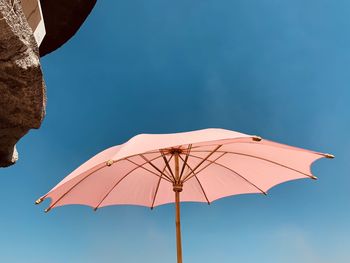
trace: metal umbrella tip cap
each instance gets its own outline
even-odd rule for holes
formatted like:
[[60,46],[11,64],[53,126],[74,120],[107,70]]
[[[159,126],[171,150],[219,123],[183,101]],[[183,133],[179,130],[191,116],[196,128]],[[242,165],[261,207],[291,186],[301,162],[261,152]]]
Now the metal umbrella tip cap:
[[331,159],[335,158],[336,157],[332,154],[327,153],[326,155],[325,153],[325,157]]
[[46,213],[47,213],[51,210],[50,206],[49,208],[47,208],[43,211]]
[[254,136],[252,137],[253,141],[257,141],[258,142],[262,140],[263,139],[259,136]]
[[43,200],[43,198],[40,198],[36,200],[35,203],[36,205],[40,204]]
[[316,176],[312,176],[311,179],[315,180],[319,180],[318,179]]

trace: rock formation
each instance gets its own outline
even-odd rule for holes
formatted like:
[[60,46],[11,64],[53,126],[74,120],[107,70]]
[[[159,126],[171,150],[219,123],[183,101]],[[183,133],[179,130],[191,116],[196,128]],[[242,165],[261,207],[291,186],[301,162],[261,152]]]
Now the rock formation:
[[35,128],[39,128],[44,116],[45,110],[45,86],[40,65],[39,56],[39,51],[31,29],[28,24],[19,1],[2,0],[0,3],[0,106],[0,167],[8,166],[14,163],[18,157],[16,152],[15,145],[19,139],[27,133],[29,129]]
[[[0,167],[5,167],[14,164],[18,158],[15,146],[19,139],[25,135],[29,130],[39,128],[45,114],[46,99],[44,82],[39,58],[57,49],[72,37],[80,27],[96,4],[96,0],[40,0],[44,22],[40,24],[41,31],[35,30],[35,40],[33,35],[32,28],[37,26],[41,14],[38,0],[21,0],[7,0],[0,0]],[[39,49],[36,41],[41,44]]]

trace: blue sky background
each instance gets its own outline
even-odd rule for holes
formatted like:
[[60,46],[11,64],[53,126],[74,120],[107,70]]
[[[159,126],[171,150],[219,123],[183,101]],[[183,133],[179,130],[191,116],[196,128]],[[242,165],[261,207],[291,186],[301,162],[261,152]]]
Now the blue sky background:
[[263,136],[272,140],[337,155],[335,160],[323,159],[314,164],[313,171],[319,181],[304,180],[287,183],[272,189],[267,197],[259,195],[243,195],[222,199],[209,206],[199,203],[187,203],[182,206],[183,262],[306,263],[350,262],[350,178],[349,173],[350,85],[350,2],[346,0],[258,0],[218,1],[110,0],[98,2],[91,15],[76,36],[62,48],[42,59],[48,94],[47,115],[41,129],[32,131],[17,144],[21,160],[14,166],[0,171],[0,197],[2,204],[0,215],[0,262],[23,263],[53,263],[176,262],[174,211],[173,205],[162,206],[152,211],[144,207],[118,206],[104,208],[95,213],[89,207],[69,206],[58,208],[46,215],[42,210],[48,205],[34,206],[33,201],[49,190],[81,163],[103,149],[118,144],[139,133],[168,133],[212,127],[220,127]]

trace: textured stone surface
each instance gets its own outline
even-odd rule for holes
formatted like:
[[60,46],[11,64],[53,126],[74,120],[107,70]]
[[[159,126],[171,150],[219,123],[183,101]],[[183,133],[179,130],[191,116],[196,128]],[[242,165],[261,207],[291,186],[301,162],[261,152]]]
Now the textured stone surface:
[[15,149],[15,145],[20,138],[27,133],[29,129],[35,128],[39,128],[44,117],[46,101],[45,98],[45,86],[40,65],[38,48],[20,5],[18,1],[14,2],[13,11],[11,7],[13,0],[1,0],[0,3],[0,167],[8,166],[14,163],[18,157]]
[[40,46],[40,55],[43,56],[55,50],[61,46],[71,38],[77,31],[83,23],[94,7],[97,0],[40,0],[44,19],[45,23],[46,35],[43,41]]

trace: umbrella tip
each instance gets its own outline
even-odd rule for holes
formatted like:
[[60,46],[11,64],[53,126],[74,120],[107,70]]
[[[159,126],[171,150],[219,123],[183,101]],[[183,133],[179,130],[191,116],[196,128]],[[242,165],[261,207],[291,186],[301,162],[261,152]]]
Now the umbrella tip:
[[253,141],[257,141],[258,142],[262,140],[263,139],[259,136],[256,136],[256,135],[252,137]]
[[40,198],[36,200],[35,203],[37,205],[41,203],[44,199],[42,198]]
[[96,207],[92,209],[94,210],[92,211],[96,212],[98,208],[99,207]]
[[47,213],[51,210],[51,207],[49,207],[45,209],[44,212]]
[[311,179],[316,180],[317,180],[319,179],[315,176],[311,176]]
[[335,158],[336,157],[332,154],[327,153],[326,155],[325,153],[325,157],[331,159]]

